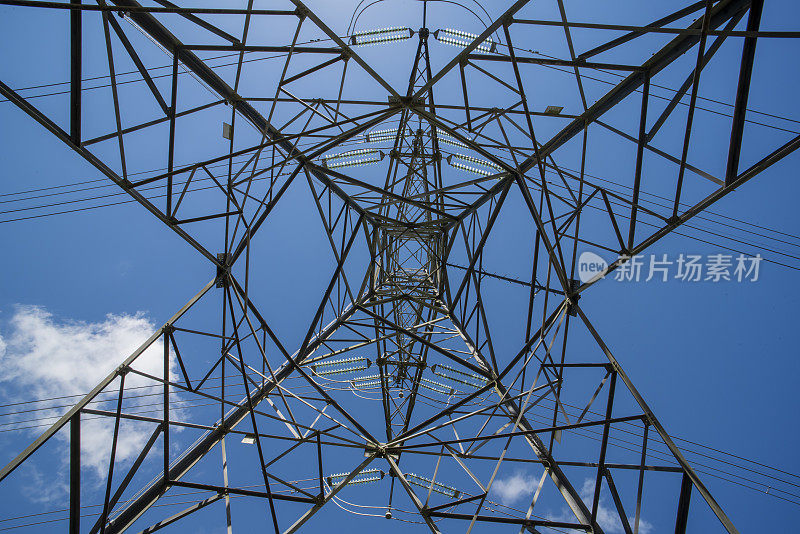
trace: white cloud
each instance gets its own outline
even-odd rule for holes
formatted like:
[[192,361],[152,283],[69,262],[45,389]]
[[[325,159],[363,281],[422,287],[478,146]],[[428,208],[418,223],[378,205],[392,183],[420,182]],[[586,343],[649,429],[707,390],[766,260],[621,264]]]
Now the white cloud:
[[[5,395],[15,402],[82,394],[87,393],[125,359],[155,331],[156,327],[144,314],[109,314],[100,322],[59,321],[43,308],[34,306],[18,306],[8,324],[7,335],[0,338],[0,383],[4,383]],[[107,470],[113,433],[113,418],[92,416],[87,414],[82,417],[81,429],[82,465],[93,470],[102,480]],[[153,426],[122,420],[116,454],[117,460],[123,462],[133,459],[142,449],[152,430]],[[155,376],[163,376],[163,345],[157,341],[135,361],[133,368]],[[127,394],[128,389],[152,386],[153,382],[130,372],[126,377],[126,396],[147,393],[150,389],[137,389]],[[57,417],[64,413],[65,408],[53,408],[34,413],[39,417]],[[140,404],[153,403],[157,396],[131,400],[125,403],[126,409]],[[101,409],[115,410],[115,400],[101,405]],[[105,389],[108,393],[118,390],[118,380]],[[46,427],[28,429],[31,435],[39,435]],[[77,398],[55,401],[55,404],[73,404]],[[56,439],[68,440],[68,432],[59,432]],[[103,398],[111,399],[113,395],[104,393]],[[173,377],[175,361],[170,364]],[[146,415],[159,417],[158,412]],[[37,407],[49,405],[37,403]]]
[[54,477],[50,474],[45,474],[34,465],[29,465],[25,470],[25,481],[21,488],[21,492],[26,498],[32,502],[40,504],[61,500],[68,494],[69,489],[66,476]]
[[[616,507],[606,505],[605,500],[601,497],[598,506],[597,518],[598,524],[602,527],[604,531],[610,534],[624,533],[624,529]],[[586,478],[580,492],[582,498],[588,507],[592,506],[595,484],[595,479]],[[643,520],[640,516],[639,529],[639,534],[650,534],[653,528],[652,524]],[[628,517],[629,523],[633,528],[634,521],[634,517]]]
[[[624,533],[622,522],[616,509],[613,505],[609,506],[606,504],[605,499],[601,496],[598,506],[597,515],[597,522],[606,534],[620,534]],[[580,495],[585,504],[591,511],[595,485],[595,479],[586,478],[580,491]],[[576,521],[576,517],[570,510],[565,508],[560,514],[552,515],[548,516],[549,520],[571,522]],[[640,517],[639,530],[639,534],[651,534],[653,531],[653,525]],[[634,524],[634,518],[630,516],[628,519],[632,529]],[[570,530],[570,532],[577,533],[581,531]]]
[[519,471],[506,479],[496,478],[492,485],[492,492],[495,493],[504,504],[509,505],[514,503],[523,497],[528,497],[532,499],[533,492],[537,486],[537,482],[535,478]]

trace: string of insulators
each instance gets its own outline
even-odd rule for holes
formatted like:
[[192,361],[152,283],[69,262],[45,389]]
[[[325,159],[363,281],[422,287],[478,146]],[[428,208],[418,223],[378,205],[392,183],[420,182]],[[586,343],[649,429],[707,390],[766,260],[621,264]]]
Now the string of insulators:
[[461,148],[468,148],[468,146],[447,133],[439,131],[437,131],[437,137],[440,143],[444,143],[453,146]]
[[[479,37],[478,35],[462,31],[449,28],[443,28],[435,31],[433,35],[438,41],[458,47],[465,48],[470,45],[473,41]],[[488,39],[486,39],[475,48],[478,50],[491,53],[496,51],[496,43]]]
[[337,159],[346,158],[354,156],[366,154],[371,154],[377,151],[374,149],[362,148],[360,149],[355,149],[327,156],[323,159],[329,160],[328,161]]
[[352,385],[357,389],[365,390],[368,389],[379,388],[381,385],[381,380],[376,380],[372,381],[368,381],[356,383]]
[[475,388],[479,388],[485,386],[487,382],[487,379],[479,375],[462,371],[444,364],[436,364],[431,367],[432,372],[438,376],[455,382]]
[[317,363],[311,365],[312,370],[319,376],[326,376],[364,370],[368,368],[372,364],[369,359],[362,357],[352,357],[335,360],[329,360]]
[[357,377],[351,380],[353,386],[358,389],[369,389],[381,386],[381,380],[379,374],[375,374],[373,375],[368,375],[360,377]]
[[[371,469],[369,470],[365,470],[361,472],[348,482],[347,485],[354,485],[371,483],[381,480],[385,475],[385,473],[379,469]],[[340,484],[350,475],[350,471],[344,473],[340,473],[329,475],[327,478],[328,485],[332,487]]]
[[353,34],[350,39],[352,45],[357,46],[364,46],[382,44],[408,39],[415,33],[409,27],[391,27],[364,31]]
[[337,168],[364,165],[381,161],[386,154],[376,149],[357,149],[325,157],[322,160],[323,165],[329,168]]
[[469,155],[456,153],[451,155],[450,158],[460,159],[461,160],[478,164],[483,166],[500,170],[502,169],[502,167],[494,163]]
[[419,383],[420,387],[439,393],[446,395],[451,395],[455,392],[454,388],[448,386],[439,382],[425,378],[422,378]]
[[482,169],[468,165],[462,163],[457,161],[453,161],[448,158],[448,162],[452,167],[483,176],[489,176],[496,173],[485,169]]
[[372,143],[377,142],[381,142],[390,140],[394,140],[397,132],[397,128],[392,128],[390,129],[379,130],[375,130],[365,133],[364,135],[366,142]]
[[352,379],[353,382],[360,382],[365,381],[380,380],[380,375],[378,374],[375,374],[371,375],[367,375],[359,377]]
[[406,479],[409,483],[423,488],[427,490],[429,489],[433,492],[449,497],[457,499],[460,496],[461,492],[455,488],[438,482],[434,482],[430,479],[413,473],[409,473],[405,475]]

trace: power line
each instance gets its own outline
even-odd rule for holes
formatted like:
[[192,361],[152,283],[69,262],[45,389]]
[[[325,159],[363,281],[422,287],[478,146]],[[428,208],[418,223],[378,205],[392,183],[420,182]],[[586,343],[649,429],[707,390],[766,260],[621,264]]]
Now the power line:
[[[746,112],[782,120],[800,125],[800,120],[777,115],[748,108]],[[53,83],[30,86],[17,89],[16,91],[22,91],[67,85],[72,82],[55,82]],[[756,121],[745,119],[746,122],[794,134],[800,134],[800,132]],[[271,56],[243,60],[242,63],[248,63],[280,58],[288,56],[288,54],[276,54]],[[27,99],[69,94],[70,90],[26,96]],[[732,108],[733,105],[722,101],[698,95],[697,99]],[[530,49],[524,49],[520,47],[512,47],[516,50],[528,52],[550,59],[559,59]],[[696,105],[696,109],[732,118],[732,115]],[[615,83],[581,73],[581,78],[587,79],[611,85]],[[541,65],[545,67],[572,75],[573,71],[553,65]],[[619,73],[599,68],[592,68],[597,71],[620,78],[625,77]],[[81,91],[91,90],[110,87],[111,83],[87,87],[81,87]],[[234,53],[210,57],[209,61],[231,57],[236,57],[240,53]],[[672,88],[651,82],[651,86],[675,93],[679,92]],[[118,81],[117,85],[145,82],[141,77],[133,80]],[[327,42],[331,40],[321,38],[298,43],[298,45],[303,45],[320,42]],[[109,79],[111,78],[107,75],[82,79],[82,82]],[[162,66],[146,68],[148,72],[167,69],[171,69],[171,64]],[[212,66],[211,69],[217,69],[237,65],[239,61]],[[139,74],[139,71],[129,71],[117,75],[118,77]],[[150,76],[153,80],[171,76],[171,74]],[[667,100],[671,99],[650,93],[652,97]],[[689,106],[681,99],[677,103],[684,106]],[[0,103],[11,102],[5,98]],[[252,54],[256,52],[243,52],[243,54]],[[350,38],[346,35],[343,39]]]
[[[800,484],[791,482],[761,471],[736,464],[730,461],[721,459],[689,448],[683,447],[682,451],[696,455],[756,474],[760,476],[796,487],[800,487]],[[676,436],[670,437],[731,457],[799,479],[799,475],[746,458],[729,453]],[[160,405],[160,403],[153,403],[149,404],[138,404],[129,408],[125,413],[138,414],[145,414],[160,413],[159,410],[142,410],[141,408]],[[194,402],[188,399],[175,402],[176,409],[187,409],[211,406],[217,406],[216,402],[196,404],[181,404]],[[727,472],[721,469],[698,462],[694,462],[697,465],[739,478],[751,483],[766,486],[765,483]],[[639,426],[632,422],[626,422],[623,426],[630,428],[636,428],[637,432],[626,430],[618,425],[617,430],[631,435],[635,437],[642,437],[638,432]],[[570,415],[577,417],[580,407],[562,400],[560,403],[565,407],[565,411]],[[651,453],[657,453],[662,460],[673,461],[669,455],[669,451],[660,451],[654,448],[651,442]],[[52,421],[58,418],[54,416],[13,422],[8,424],[17,424],[21,422]],[[581,432],[576,433],[592,439],[597,439],[587,435],[599,433],[590,429],[585,429]],[[35,399],[27,402],[32,403],[46,402],[52,400],[62,399],[65,397],[55,397],[48,399]],[[44,425],[34,425],[4,430],[0,430],[2,432],[35,428]],[[142,398],[161,394],[156,394],[129,395],[124,398],[128,399]],[[631,445],[637,444],[614,436],[612,440]],[[777,488],[772,489],[800,498],[800,495],[796,495]],[[159,386],[139,386],[131,389],[138,389],[153,388]],[[555,402],[546,398],[541,401],[555,406]],[[593,410],[589,410],[586,412],[598,416],[602,416],[602,414]],[[94,401],[98,403],[113,401],[113,398]],[[105,418],[104,416],[86,417],[87,420]],[[211,386],[205,389],[220,389],[221,385]],[[36,410],[49,410],[57,408],[50,406]],[[0,414],[0,418],[9,416],[15,413]],[[235,387],[241,383],[226,384],[230,387]],[[549,424],[549,420],[545,420],[541,415],[539,419]],[[433,401],[444,402],[439,399],[430,398]],[[481,405],[487,405],[485,399],[481,401]],[[185,392],[172,392],[177,395]],[[2,405],[4,406],[12,406],[16,404]],[[480,437],[476,437],[476,441],[480,441]],[[660,443],[656,439],[653,443]],[[212,380],[220,380],[219,377]],[[130,408],[136,409],[132,412]],[[330,390],[328,386],[323,386]],[[301,377],[292,377],[298,379]],[[708,473],[717,476],[713,473]]]

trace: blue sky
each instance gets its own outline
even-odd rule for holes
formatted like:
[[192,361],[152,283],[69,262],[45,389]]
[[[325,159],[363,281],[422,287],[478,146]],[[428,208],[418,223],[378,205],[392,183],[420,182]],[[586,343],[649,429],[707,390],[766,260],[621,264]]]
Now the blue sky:
[[[580,304],[670,434],[793,473],[799,473],[795,383],[800,373],[794,336],[799,293],[792,282],[800,265],[796,259],[689,228],[684,232],[712,243],[673,234],[659,241],[647,254],[719,254],[756,253],[788,265],[762,262],[758,282],[621,282],[605,279],[584,293]],[[47,351],[59,349],[62,362],[87,365],[80,352],[120,350],[97,361],[112,366],[212,278],[214,267],[138,204],[128,204],[0,224],[0,237],[6,248],[0,296],[0,332],[7,347],[1,356],[3,404],[28,402],[44,395],[76,394],[89,387],[71,367],[41,390],[19,374],[21,357],[31,358],[33,376]],[[287,347],[297,348],[331,272],[330,254],[305,183],[291,188],[252,249],[250,282]],[[2,176],[1,201],[36,195],[18,192],[99,179],[101,175],[13,105],[4,101],[0,105]],[[68,80],[68,16],[63,13],[0,7],[3,47],[16,46],[18,51],[0,56],[0,78],[14,89]],[[758,46],[749,108],[770,114],[785,115],[793,121],[747,115],[789,132],[750,123],[746,130],[742,169],[797,134],[799,118],[793,92],[798,76],[785,62],[799,51],[796,39],[761,39]],[[693,225],[792,253],[798,244],[794,201],[798,156],[794,153],[712,207],[713,212],[784,233],[782,244],[700,220]],[[64,441],[55,441],[38,453],[32,467],[0,484],[0,517],[15,517],[64,508]],[[758,481],[752,490],[705,473],[702,478],[741,531],[783,532],[799,506],[764,493],[764,478],[731,468],[735,473]],[[485,270],[523,279],[529,276],[531,228],[519,197],[510,195],[490,245]],[[635,156],[634,145],[596,128],[587,162],[587,174],[629,183]],[[689,161],[718,175],[726,154],[729,118],[699,110]],[[684,6],[685,1],[656,6],[635,2],[616,2],[611,6],[580,0],[567,3],[568,15],[580,21],[620,19],[637,25]],[[183,129],[176,162],[227,152],[220,125],[230,113],[227,108]],[[528,293],[506,282],[490,281],[493,303],[497,323],[504,351],[519,347],[520,307]],[[540,108],[547,104],[565,105],[565,113],[580,113],[569,74],[547,72],[526,77],[530,98]],[[700,96],[731,103],[735,89],[739,44],[723,48],[700,88]],[[365,49],[364,57],[397,88],[406,87],[413,45],[409,43]],[[387,1],[367,10],[358,21],[358,30],[391,25],[420,26],[420,3]],[[567,57],[563,35],[552,29],[529,29],[514,35],[519,47],[558,57]],[[129,172],[150,171],[167,165],[155,136],[134,139]],[[483,26],[474,16],[453,7],[431,5],[431,29],[447,26],[479,33]],[[762,29],[795,30],[799,7],[787,0],[766,2]],[[9,430],[29,416],[5,416],[8,430],[0,433],[3,464],[35,437],[36,429]],[[235,498],[236,531],[266,526],[264,503]],[[676,170],[649,156],[644,192],[667,195]],[[95,18],[87,39],[85,75],[104,75],[101,27]],[[322,2],[311,5],[339,35],[345,35],[353,6]],[[631,98],[608,116],[610,125],[635,133],[639,99]],[[244,82],[243,95],[274,91],[275,61]],[[307,525],[310,531],[348,528],[353,516],[332,508]],[[222,507],[184,522],[195,532],[225,532]],[[695,493],[689,531],[704,532],[719,525]],[[668,124],[655,145],[679,154],[683,119]],[[66,123],[66,95],[32,99],[62,125]],[[524,466],[504,474],[507,488],[516,484],[526,491],[539,472]],[[668,532],[674,507],[671,502],[644,516],[658,532]],[[154,108],[141,84],[130,84],[125,95],[147,118]],[[86,112],[86,136],[107,131],[114,124],[108,113]],[[534,2],[525,13],[527,18],[558,19],[556,2]],[[473,96],[478,103],[507,99],[488,83],[475,82]],[[435,71],[459,50],[433,41],[430,49]],[[384,100],[385,94],[355,73],[353,94]],[[664,84],[675,87],[693,61],[691,52],[664,76]],[[110,109],[108,88],[87,91],[87,109]],[[203,90],[184,81],[187,108],[210,98]],[[569,145],[558,161],[567,168],[578,169],[580,145]],[[88,472],[84,503],[102,500],[102,487]],[[76,348],[31,347],[37,331]],[[13,204],[12,208],[83,198],[86,192]],[[367,518],[364,527],[403,531],[401,522]],[[220,312],[216,305],[201,308],[194,320],[212,325]],[[149,65],[167,65],[168,57],[151,46],[143,60]],[[447,78],[437,94],[454,95],[461,102],[457,78]],[[675,485],[655,483],[650,499],[676,494]],[[217,228],[207,226],[197,232],[215,247],[221,246]],[[259,29],[279,40],[293,28],[276,24]],[[3,214],[2,219],[51,213],[60,207]],[[687,186],[687,198],[700,198],[709,189],[694,182]],[[586,82],[589,101],[612,85]],[[586,333],[574,332],[576,347],[594,350]],[[635,61],[643,52],[633,47],[615,59]],[[188,430],[175,436],[178,444],[189,444],[197,434]],[[19,529],[23,532],[50,532],[53,523]],[[114,145],[98,145],[98,153],[111,160]],[[665,40],[648,37],[641,46],[656,49]],[[579,51],[594,41],[576,35]],[[252,461],[252,449],[232,449]],[[354,271],[358,270],[365,251],[358,249]],[[196,202],[214,202],[209,191]],[[25,95],[41,94],[49,89],[22,91]],[[711,109],[726,110],[724,106],[703,102]],[[585,224],[602,224],[589,214]],[[62,482],[43,483],[48,474]],[[779,475],[797,485],[797,476]],[[370,499],[368,490],[353,497]],[[326,83],[336,83],[336,76],[324,77]],[[238,465],[244,478],[248,463]],[[94,206],[103,200],[75,205]],[[613,254],[599,252],[609,262]]]

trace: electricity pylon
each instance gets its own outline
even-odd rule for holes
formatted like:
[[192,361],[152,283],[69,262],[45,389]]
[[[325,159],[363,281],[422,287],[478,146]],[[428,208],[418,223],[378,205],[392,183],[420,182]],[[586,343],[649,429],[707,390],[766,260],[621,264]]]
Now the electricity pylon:
[[[2,481],[64,427],[70,427],[70,533],[179,530],[185,517],[212,511],[231,530],[236,528],[236,498],[263,501],[262,516],[275,532],[294,532],[334,506],[351,513],[411,521],[434,532],[500,527],[532,532],[574,530],[599,533],[612,528],[638,533],[647,509],[647,481],[665,476],[676,496],[658,485],[657,502],[675,508],[675,532],[685,532],[693,490],[730,533],[737,530],[641,396],[580,305],[585,290],[712,204],[798,148],[797,136],[740,171],[745,114],[763,1],[733,0],[698,2],[577,55],[563,4],[560,22],[525,18],[526,1],[518,1],[496,16],[480,35],[434,26],[424,2],[421,29],[398,27],[339,36],[310,7],[293,0],[284,9],[179,7],[165,1],[147,8],[132,0],[64,3],[4,2],[22,10],[68,10],[71,40],[69,118],[66,128],[1,81],[0,93],[61,140],[196,249],[214,271],[209,282],[137,350],[0,472]],[[328,272],[308,323],[299,342],[291,345],[274,324],[287,303],[264,301],[257,263],[249,259],[291,191],[306,186],[330,249],[316,253]],[[725,174],[719,178],[687,162],[700,77],[719,49],[735,39],[741,49]],[[81,522],[81,418],[106,418],[114,427],[102,509],[91,522]],[[628,190],[614,190],[584,173],[590,132],[611,132],[620,151],[631,148],[635,161]],[[646,155],[674,164],[674,201],[665,207],[644,206],[640,198]],[[530,96],[535,83],[546,84],[551,67],[566,68],[574,77],[574,115],[547,108]],[[112,100],[100,102],[81,90],[85,41],[101,37]],[[493,489],[502,476],[520,464],[537,473],[520,510],[498,502]],[[679,91],[656,114],[650,87],[686,53],[695,58]],[[554,25],[563,31],[570,57],[552,58],[526,49],[531,30]],[[391,83],[400,65],[370,52],[369,45],[414,49],[406,87]],[[613,251],[617,258],[587,281],[577,278],[579,244],[583,250]],[[186,149],[188,130],[221,126],[228,150]],[[590,105],[584,86],[586,70],[622,72],[619,82]],[[132,463],[115,462],[118,442],[135,426],[151,433]],[[650,144],[664,124],[681,123],[683,152],[676,157]],[[158,412],[146,416],[125,386],[127,376],[147,385],[160,399]],[[166,171],[143,179],[133,171],[153,146],[140,142],[144,131],[167,163]],[[167,517],[155,505],[179,489],[198,491],[204,498]],[[503,275],[492,257],[524,256],[525,280]],[[630,56],[645,35],[663,38],[654,53],[635,63]],[[83,118],[90,112],[110,119],[111,129],[87,137]],[[170,75],[157,79],[148,66],[161,50],[171,58]],[[629,134],[604,122],[620,108],[639,133]],[[142,354],[162,350],[163,374],[142,369]],[[266,54],[280,54],[268,86],[257,67]],[[623,451],[613,448],[613,436],[622,432],[637,439]],[[668,452],[654,463],[646,455],[655,442]],[[672,117],[685,95],[690,97],[686,119]],[[212,55],[234,57],[234,69],[223,70]],[[430,44],[447,60],[434,69]],[[118,78],[126,71],[138,84],[131,90]],[[212,181],[210,191],[200,192],[198,181]],[[626,51],[624,63],[612,59],[619,48]],[[598,24],[597,30],[618,31],[618,26]],[[667,25],[687,20],[682,30]]]

